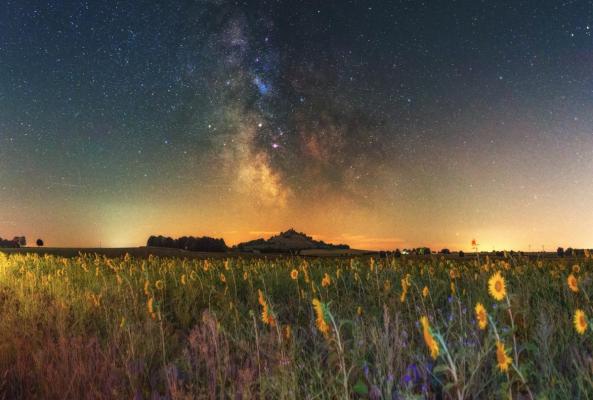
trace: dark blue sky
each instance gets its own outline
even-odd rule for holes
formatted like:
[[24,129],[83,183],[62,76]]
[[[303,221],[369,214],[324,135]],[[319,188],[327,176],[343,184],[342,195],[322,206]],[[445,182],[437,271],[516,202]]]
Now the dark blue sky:
[[[7,1],[0,6],[0,200],[9,206],[0,209],[0,236],[40,233],[59,245],[87,245],[119,235],[113,244],[136,244],[151,233],[218,233],[239,240],[255,235],[249,232],[282,230],[290,225],[323,237],[370,247],[418,243],[464,246],[475,235],[491,246],[555,245],[561,232],[572,230],[575,243],[592,236],[593,219],[579,216],[593,205],[590,181],[593,171],[593,5],[585,1],[553,2],[489,1],[445,2],[373,1],[304,1],[234,2],[214,0],[153,2]],[[562,215],[567,223],[549,227]]]

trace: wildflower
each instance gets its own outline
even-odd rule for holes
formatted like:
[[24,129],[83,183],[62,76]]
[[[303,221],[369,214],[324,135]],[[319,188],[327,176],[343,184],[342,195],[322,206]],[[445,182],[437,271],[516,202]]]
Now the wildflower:
[[291,279],[293,280],[297,280],[298,276],[298,270],[294,269],[293,269],[290,274]]
[[184,274],[182,274],[180,280],[181,284],[184,285],[186,284],[186,275]]
[[483,330],[486,329],[488,322],[487,316],[487,312],[483,305],[482,304],[478,302],[474,308],[476,317],[478,324],[479,329]]
[[119,326],[121,328],[123,328],[125,325],[125,321],[126,323],[125,317],[122,316]]
[[326,273],[325,273],[323,278],[322,281],[322,285],[323,287],[327,287],[331,284],[331,280],[330,276]]
[[360,306],[358,306],[357,309],[357,315],[360,316],[362,315],[363,311],[362,307]]
[[162,290],[164,288],[164,284],[162,280],[157,280],[155,283],[155,287],[160,290]]
[[489,293],[495,300],[499,301],[503,300],[506,295],[506,286],[505,281],[499,271],[492,275],[488,282],[488,289]]
[[577,309],[575,312],[573,319],[574,327],[578,334],[583,335],[585,332],[587,328],[588,324],[587,318],[585,314],[581,309]]
[[248,275],[247,271],[244,271],[243,276],[244,281],[247,281],[248,277]]
[[430,292],[429,293],[429,288],[426,286],[425,285],[422,291],[422,294],[424,298],[428,297]]
[[578,280],[575,275],[571,273],[568,277],[567,279],[567,283],[570,290],[576,293],[577,292],[579,291],[578,284]]
[[327,312],[325,304],[321,303],[318,299],[313,299],[312,303],[316,314],[316,325],[319,331],[326,337],[328,337],[330,331],[330,327],[326,320],[326,312]]
[[578,274],[580,271],[580,266],[577,264],[576,264],[572,266],[572,271],[574,274]]
[[496,351],[497,365],[501,372],[507,372],[509,366],[512,362],[512,358],[508,355],[504,345],[501,341],[497,341],[496,346]]
[[437,342],[431,332],[431,331],[428,319],[425,315],[420,320],[423,330],[423,334],[424,340],[426,344],[430,351],[431,357],[435,360],[439,354],[439,347]]
[[190,279],[195,281],[197,278],[197,272],[192,270],[190,273]]
[[225,273],[220,273],[220,280],[221,282],[226,284],[226,278],[224,274]]
[[290,325],[285,325],[284,328],[284,335],[286,340],[290,340],[290,339],[292,335],[292,330]]

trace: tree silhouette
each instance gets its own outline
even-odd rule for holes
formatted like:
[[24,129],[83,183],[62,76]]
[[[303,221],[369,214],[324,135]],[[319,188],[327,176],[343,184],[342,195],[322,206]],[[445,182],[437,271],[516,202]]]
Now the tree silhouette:
[[40,247],[44,246],[44,241],[41,239],[37,239],[36,244],[39,248]]
[[158,236],[152,236],[148,237],[147,244],[148,247],[158,247],[173,248],[191,251],[216,252],[226,252],[228,249],[223,239],[217,239],[209,237],[202,237],[184,236],[177,239],[174,239],[170,237]]
[[22,247],[26,246],[26,237],[24,236],[15,236],[13,239],[14,242],[18,243],[18,245]]

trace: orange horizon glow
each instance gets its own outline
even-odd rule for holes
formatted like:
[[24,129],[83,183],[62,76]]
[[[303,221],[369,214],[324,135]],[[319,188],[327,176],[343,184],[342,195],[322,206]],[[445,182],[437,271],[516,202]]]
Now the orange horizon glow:
[[[273,231],[217,231],[209,232],[205,231],[193,232],[181,229],[177,230],[150,232],[145,233],[133,230],[102,239],[98,236],[95,241],[81,240],[55,240],[50,236],[36,236],[31,234],[27,235],[28,247],[35,247],[35,241],[38,237],[43,239],[47,248],[130,248],[146,246],[146,241],[150,235],[161,235],[176,238],[183,236],[207,236],[224,239],[227,246],[231,247],[245,241],[261,238],[266,239],[290,228],[290,227],[281,230]],[[322,240],[327,243],[338,244],[348,244],[351,249],[362,250],[384,250],[388,251],[398,249],[425,247],[437,252],[445,248],[454,251],[474,252],[470,237],[464,241],[448,242],[436,242],[408,241],[395,237],[373,237],[362,235],[354,235],[344,234],[333,236],[316,233],[311,233],[295,228],[317,240]],[[497,242],[485,236],[483,240],[478,240],[478,251],[502,250],[529,251],[539,251],[543,249],[548,252],[556,251],[557,247],[589,248],[593,246],[584,242],[568,243],[557,243],[516,245],[511,242],[502,240]],[[1,236],[7,238],[23,234],[19,233]]]

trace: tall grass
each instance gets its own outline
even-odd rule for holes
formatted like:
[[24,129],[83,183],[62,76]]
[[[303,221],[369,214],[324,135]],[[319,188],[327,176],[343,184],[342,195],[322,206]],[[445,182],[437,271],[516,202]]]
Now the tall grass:
[[[572,317],[577,308],[593,316],[590,300],[592,260],[531,260],[524,258],[447,260],[439,257],[383,259],[304,259],[300,258],[188,260],[152,257],[145,259],[84,255],[74,258],[0,253],[0,393],[3,398],[172,398],[271,398],[286,399],[351,398],[390,399],[419,398],[593,398],[593,334],[589,326],[582,336],[575,331]],[[488,279],[499,270],[507,285],[504,299],[498,302],[488,292]],[[435,359],[426,344],[420,319],[425,315],[430,323],[427,332],[439,346]],[[500,370],[495,343],[503,343],[512,362],[507,371]],[[489,314],[486,329],[479,329],[474,308],[479,301]],[[566,278],[572,273],[578,280],[578,292],[569,289]],[[317,315],[312,300],[318,299],[321,313]],[[326,332],[319,329],[321,321],[327,324]]]

